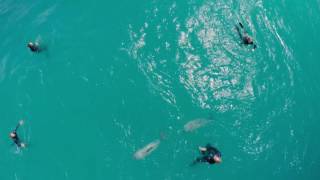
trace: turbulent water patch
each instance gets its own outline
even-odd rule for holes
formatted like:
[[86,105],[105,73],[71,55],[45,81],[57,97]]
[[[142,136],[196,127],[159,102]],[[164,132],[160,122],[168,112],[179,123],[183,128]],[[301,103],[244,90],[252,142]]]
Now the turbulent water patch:
[[[231,9],[227,6],[229,2],[219,2],[217,3],[207,2],[195,10],[189,10],[193,13],[185,19],[181,19],[177,14],[177,4],[173,3],[169,8],[167,17],[158,17],[159,9],[155,8],[147,13],[147,20],[144,24],[138,31],[134,31],[132,26],[129,27],[130,37],[131,41],[127,49],[132,58],[136,59],[140,69],[145,75],[150,83],[162,96],[169,103],[176,103],[176,98],[177,94],[173,91],[172,84],[180,83],[192,98],[194,102],[204,109],[214,109],[223,112],[241,107],[253,101],[255,97],[254,91],[252,86],[255,75],[255,62],[253,59],[253,53],[248,50],[244,50],[239,45],[239,39],[235,38],[234,26],[236,22],[233,17]],[[175,71],[168,70],[167,66],[175,66]]]
[[[143,73],[154,91],[161,95],[164,100],[179,107],[179,92],[173,87],[180,86],[191,98],[193,103],[205,110],[211,110],[223,114],[230,113],[238,116],[222,123],[232,137],[239,138],[239,148],[251,155],[259,155],[272,147],[272,140],[264,139],[270,127],[279,115],[290,108],[287,103],[292,101],[288,91],[294,84],[294,71],[296,66],[292,51],[282,34],[290,34],[290,27],[285,26],[281,16],[271,18],[262,1],[245,0],[240,2],[216,0],[193,5],[190,9],[179,9],[179,3],[174,3],[167,7],[156,6],[146,11],[146,20],[142,26],[135,27],[129,26],[130,41],[125,44],[125,48],[130,56],[136,61],[139,68]],[[240,21],[248,32],[253,38],[258,47],[255,51],[242,44],[235,28]],[[272,104],[269,108],[270,113],[265,116],[257,118],[254,111],[265,106],[264,104]],[[276,104],[272,102],[275,97],[281,97]],[[269,114],[273,114],[271,118],[269,118]]]

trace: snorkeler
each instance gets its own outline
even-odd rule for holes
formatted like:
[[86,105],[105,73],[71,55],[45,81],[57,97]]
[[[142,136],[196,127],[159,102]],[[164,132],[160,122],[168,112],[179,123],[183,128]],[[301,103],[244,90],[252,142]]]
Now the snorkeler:
[[197,158],[192,164],[193,165],[200,162],[206,162],[210,164],[221,163],[222,161],[221,155],[220,151],[216,148],[212,146],[209,144],[208,144],[204,147],[199,147],[199,151],[201,152],[202,156]]
[[[256,45],[253,41],[253,40],[247,33],[244,29],[243,25],[241,25],[243,24],[239,22],[239,26],[236,25],[235,27],[241,39],[243,44],[248,45],[253,45],[253,49],[256,49],[257,46]],[[242,28],[242,33],[241,31]],[[240,29],[239,27],[240,25]]]
[[32,52],[38,52],[38,53],[42,51],[42,50],[38,42],[32,43],[34,42],[30,42],[27,44],[27,48],[28,46],[29,48]]
[[14,132],[13,130],[10,134],[10,137],[17,146],[20,147],[24,148],[26,145],[25,143],[21,142],[21,141],[17,133],[18,128],[24,123],[22,119],[18,124],[14,130]]

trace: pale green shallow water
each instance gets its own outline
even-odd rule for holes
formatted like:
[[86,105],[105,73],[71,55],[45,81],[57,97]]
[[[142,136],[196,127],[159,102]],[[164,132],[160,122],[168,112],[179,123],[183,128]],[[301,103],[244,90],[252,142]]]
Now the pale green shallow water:
[[[305,179],[320,180],[320,144],[318,138],[320,134],[320,77],[318,73],[320,66],[320,38],[318,34],[320,27],[320,0],[303,1],[299,0],[270,1],[254,0],[224,0],[144,1],[140,0],[98,1],[34,1],[0,0],[0,175],[0,180],[50,180],[113,179],[134,180],[213,179],[298,180]],[[198,156],[197,147],[208,142],[215,144],[223,153],[223,164],[211,166],[203,164],[189,168],[190,162]],[[234,27],[238,21],[242,22],[257,42],[258,48],[254,53],[248,48],[240,45]],[[20,137],[30,145],[21,152],[12,146],[8,134],[20,119],[25,119],[25,124],[19,131]],[[133,155],[136,150],[161,137],[165,136],[157,149],[143,160],[134,160]],[[212,119],[211,123],[191,133],[183,132],[183,125],[191,120],[201,118]],[[39,39],[49,50],[39,54],[32,54],[26,47],[26,42]]]

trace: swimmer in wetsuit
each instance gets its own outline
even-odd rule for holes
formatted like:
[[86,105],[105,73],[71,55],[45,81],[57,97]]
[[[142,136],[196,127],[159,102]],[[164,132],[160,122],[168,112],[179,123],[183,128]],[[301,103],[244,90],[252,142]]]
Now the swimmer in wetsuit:
[[[257,46],[256,45],[253,41],[253,40],[247,33],[244,29],[243,25],[241,24],[243,23],[239,23],[239,26],[236,25],[235,27],[240,37],[240,40],[241,38],[243,44],[248,45],[253,45],[253,49],[256,49]],[[242,28],[242,33],[241,31]]]
[[25,143],[21,142],[21,141],[17,133],[18,128],[22,125],[23,125],[23,121],[21,120],[14,130],[11,132],[9,136],[10,136],[10,137],[17,146],[20,147],[24,148],[26,146]]
[[39,44],[38,42],[32,43],[34,42],[30,42],[27,44],[27,48],[28,46],[29,48],[32,52],[37,52],[38,53],[42,51],[42,49]]
[[197,158],[192,164],[193,165],[194,165],[200,162],[206,162],[210,164],[221,163],[222,161],[221,155],[220,151],[216,148],[212,146],[209,144],[208,144],[204,147],[199,147],[200,153],[201,151],[202,156]]

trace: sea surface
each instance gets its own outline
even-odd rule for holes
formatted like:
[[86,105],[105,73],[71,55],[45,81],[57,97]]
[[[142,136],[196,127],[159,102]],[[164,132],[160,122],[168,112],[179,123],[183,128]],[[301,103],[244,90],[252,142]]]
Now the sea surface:
[[[0,180],[212,180],[320,180],[320,174],[320,17],[320,0],[121,0],[113,1],[89,0],[0,0]],[[210,143],[221,151],[223,163],[214,165],[202,164],[190,166],[191,162],[199,156],[198,147]],[[235,28],[240,21],[257,46],[255,50],[242,44]],[[12,142],[8,136],[20,120],[24,120],[24,125],[17,130],[20,138],[28,147],[20,150]],[[142,159],[133,158],[136,151],[155,141],[157,145]],[[32,53],[26,46],[29,41],[37,42],[46,49],[40,53]]]

